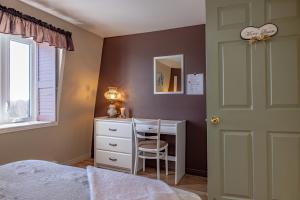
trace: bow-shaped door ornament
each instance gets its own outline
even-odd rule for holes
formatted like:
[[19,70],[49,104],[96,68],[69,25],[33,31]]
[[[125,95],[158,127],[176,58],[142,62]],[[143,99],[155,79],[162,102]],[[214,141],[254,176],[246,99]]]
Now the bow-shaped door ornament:
[[253,44],[259,41],[265,41],[270,39],[278,33],[278,27],[274,24],[266,24],[258,28],[252,26],[244,28],[241,32],[241,38],[245,40],[248,40],[250,44]]

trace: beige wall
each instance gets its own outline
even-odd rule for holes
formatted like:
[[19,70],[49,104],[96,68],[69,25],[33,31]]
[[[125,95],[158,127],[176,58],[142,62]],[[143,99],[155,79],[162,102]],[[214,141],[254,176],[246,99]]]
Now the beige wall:
[[37,129],[12,133],[0,134],[0,164],[18,160],[29,159],[36,159],[51,160],[61,162],[66,162],[89,155],[91,146],[93,125],[93,121],[95,101],[100,64],[103,39],[95,35],[43,12],[15,0],[0,0],[1,5],[14,8],[25,13],[72,32],[75,48],[75,52],[67,52],[66,57],[59,115],[59,125],[54,127],[44,128]]

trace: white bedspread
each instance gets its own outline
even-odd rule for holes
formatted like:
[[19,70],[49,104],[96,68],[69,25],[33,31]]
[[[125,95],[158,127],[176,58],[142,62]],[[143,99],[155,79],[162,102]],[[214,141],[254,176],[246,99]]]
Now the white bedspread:
[[168,185],[161,181],[151,179],[138,176],[134,176],[129,174],[91,167],[89,166],[87,169],[88,178],[90,187],[91,200],[148,200],[179,200],[177,195]]
[[31,160],[27,161],[22,161],[8,164],[0,167],[0,200],[89,200],[89,187],[87,177],[84,169],[82,169],[60,165],[54,163],[43,161],[36,161]]
[[[165,200],[201,200],[197,196],[187,192],[181,192],[181,190],[173,190],[163,183],[159,181],[112,171],[100,169],[88,168],[89,177],[91,182],[89,182],[86,169],[83,169],[61,165],[45,161],[27,160],[29,161],[21,161],[0,166],[0,200],[91,200]],[[139,189],[136,189],[137,185]]]

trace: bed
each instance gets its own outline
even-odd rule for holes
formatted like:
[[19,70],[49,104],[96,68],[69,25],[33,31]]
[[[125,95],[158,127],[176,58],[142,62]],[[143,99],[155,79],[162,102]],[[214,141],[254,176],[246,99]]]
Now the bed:
[[[118,172],[90,167],[84,169],[57,164],[45,161],[28,160],[26,161],[20,161],[0,166],[0,200],[100,200],[129,200],[133,199],[150,200],[163,200],[167,199],[190,200],[200,200],[200,197],[192,193],[170,187],[160,181]],[[156,196],[160,192],[167,194],[167,196]],[[138,197],[139,193],[147,193],[147,195]],[[139,189],[134,188],[135,185],[144,186]]]

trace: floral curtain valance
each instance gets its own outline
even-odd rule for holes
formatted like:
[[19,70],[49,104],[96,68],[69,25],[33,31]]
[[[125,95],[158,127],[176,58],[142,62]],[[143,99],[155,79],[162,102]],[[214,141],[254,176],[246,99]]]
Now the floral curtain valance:
[[72,39],[72,33],[53,26],[52,25],[42,21],[30,16],[24,14],[14,9],[10,8],[0,5],[0,33],[19,35],[29,38],[33,38],[36,42],[41,43],[45,42],[52,46],[65,49],[69,51],[74,51],[74,47]]

